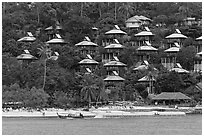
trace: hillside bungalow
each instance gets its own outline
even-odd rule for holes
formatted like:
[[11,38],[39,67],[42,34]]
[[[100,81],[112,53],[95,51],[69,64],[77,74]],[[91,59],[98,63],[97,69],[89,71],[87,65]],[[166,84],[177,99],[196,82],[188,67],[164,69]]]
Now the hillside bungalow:
[[115,59],[113,58],[118,56],[119,56],[119,55],[124,48],[124,46],[120,44],[118,40],[116,39],[114,39],[114,43],[111,44],[106,46],[104,49],[106,50],[104,51],[106,52],[102,53],[102,61],[103,63],[107,63]]
[[168,42],[168,46],[171,47],[173,45],[175,44],[173,43],[178,43],[182,49],[184,39],[188,38],[186,37],[188,36],[183,35],[179,29],[175,29],[177,30],[172,34],[168,36],[164,37],[166,38]]
[[111,75],[112,72],[115,71],[119,74],[121,74],[123,72],[124,74],[124,69],[127,65],[121,62],[120,62],[118,58],[114,56],[114,60],[111,61],[105,64],[104,65],[105,69],[106,67],[107,75]]
[[27,36],[24,37],[17,40],[19,42],[34,42],[36,39],[31,32],[27,32]]
[[156,102],[159,104],[169,105],[173,105],[185,103],[191,100],[191,98],[180,92],[163,92],[154,97],[152,97],[152,101],[155,103]]
[[127,33],[121,30],[119,26],[118,25],[114,25],[114,28],[113,29],[108,31],[105,33],[106,37],[102,39],[102,46],[106,46],[112,43],[113,43],[114,39],[122,40],[121,39],[123,38],[121,37],[127,34]]
[[79,50],[80,54],[86,56],[84,55],[91,54],[89,55],[94,56],[95,52],[96,53],[98,45],[92,42],[91,41],[89,38],[90,37],[85,37],[85,39],[83,41],[76,44],[75,45]]
[[87,55],[87,57],[79,62],[80,67],[81,71],[82,72],[86,72],[87,71],[87,67],[91,72],[94,71],[97,67],[97,66],[99,63],[97,61],[93,60],[93,58],[89,55]]
[[152,21],[152,20],[144,16],[140,15],[141,16],[136,15],[132,17],[127,20],[126,21],[126,27],[129,28],[138,28],[142,25],[149,25]]

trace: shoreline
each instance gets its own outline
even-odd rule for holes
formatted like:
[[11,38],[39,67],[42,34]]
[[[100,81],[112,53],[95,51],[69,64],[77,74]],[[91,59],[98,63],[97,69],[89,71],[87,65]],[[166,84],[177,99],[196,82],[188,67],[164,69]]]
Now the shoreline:
[[[174,108],[162,107],[154,106],[156,107],[145,106],[142,107],[140,106],[125,107],[113,106],[110,107],[106,106],[104,107],[100,107],[96,109],[90,109],[90,111],[84,111],[81,109],[80,108],[75,110],[73,109],[66,110],[62,109],[51,109],[39,111],[35,111],[29,112],[24,110],[18,111],[20,110],[11,110],[7,112],[2,112],[2,117],[5,118],[31,118],[58,118],[57,113],[65,114],[70,113],[81,113],[85,116],[91,116],[95,118],[103,118],[120,117],[124,117],[153,116],[183,116],[189,113],[190,114],[202,114],[202,107],[179,107],[178,109]],[[199,110],[199,113],[190,113],[196,110]]]

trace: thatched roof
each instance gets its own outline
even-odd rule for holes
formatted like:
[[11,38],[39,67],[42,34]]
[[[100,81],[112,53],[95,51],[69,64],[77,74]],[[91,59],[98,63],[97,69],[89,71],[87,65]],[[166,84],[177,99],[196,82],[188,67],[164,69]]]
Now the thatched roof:
[[174,71],[178,73],[188,73],[190,72],[182,68],[173,68],[171,69],[170,70],[170,71]]
[[119,61],[111,61],[109,62],[105,64],[104,63],[104,67],[114,66],[123,67],[127,66],[127,65]]
[[92,59],[84,59],[80,61],[79,64],[82,65],[97,65],[98,63],[98,62]]
[[105,47],[105,49],[119,49],[124,48],[124,46],[120,44],[116,43],[115,44],[111,44]]
[[27,36],[22,38],[16,41],[20,42],[33,42],[37,39],[34,37]]
[[141,32],[140,32],[134,35],[134,36],[138,37],[136,36],[152,36],[156,35],[149,31],[143,31]]
[[141,51],[156,51],[159,50],[151,46],[141,46],[136,50]]
[[168,49],[163,52],[179,52],[180,50],[180,48],[176,47],[172,47]]
[[74,45],[77,46],[99,46],[97,44],[90,41],[89,41],[83,40],[85,41],[80,42]]
[[[149,76],[145,76],[143,77],[137,81],[141,82],[149,82],[150,81],[150,77]],[[152,81],[155,81],[155,78],[153,76]]]
[[121,30],[120,29],[116,24],[115,27],[115,28],[105,33],[106,35],[110,35],[108,34],[112,35],[117,34],[126,35],[127,33]]
[[18,60],[36,60],[37,58],[30,54],[22,54],[16,57]]
[[106,35],[110,34],[111,35],[116,34],[120,34],[124,35],[127,34],[127,33],[121,30],[115,29],[113,29],[105,33]]
[[55,38],[53,39],[52,39],[46,42],[48,44],[62,44],[66,43],[63,39]]
[[119,81],[124,81],[125,79],[117,75],[110,75],[108,76],[103,80],[107,82],[110,81],[116,81],[121,82]]
[[195,39],[197,40],[202,40],[202,36],[201,36],[197,38]]
[[125,21],[127,22],[125,23],[130,22],[135,22],[148,21],[146,20],[151,21],[152,21],[152,20],[144,16],[140,15],[141,16],[136,15],[132,17]]
[[162,93],[152,98],[154,100],[190,100],[191,98],[180,92],[162,92]]
[[[51,30],[53,30],[53,26],[51,26],[45,29],[46,31]],[[63,28],[60,26],[56,26],[56,30],[61,30]]]

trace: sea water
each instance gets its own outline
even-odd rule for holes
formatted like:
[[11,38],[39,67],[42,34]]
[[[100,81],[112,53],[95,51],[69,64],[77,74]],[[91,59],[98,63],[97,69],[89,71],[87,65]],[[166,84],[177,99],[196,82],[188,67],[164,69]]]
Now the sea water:
[[143,116],[131,118],[117,118],[95,119],[75,119],[71,120],[67,119],[51,118],[8,118],[2,117],[2,134],[5,135],[202,135],[202,115],[188,115],[186,116]]

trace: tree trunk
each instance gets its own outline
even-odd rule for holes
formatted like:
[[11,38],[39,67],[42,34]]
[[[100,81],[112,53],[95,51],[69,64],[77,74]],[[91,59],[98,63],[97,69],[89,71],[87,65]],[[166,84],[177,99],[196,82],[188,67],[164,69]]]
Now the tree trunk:
[[37,13],[38,25],[40,21],[39,9],[37,5]]
[[117,3],[115,1],[115,22],[117,18],[117,9],[116,5]]
[[44,90],[46,82],[46,63],[47,59],[45,59],[44,64],[44,75],[43,86],[43,90]]
[[81,13],[80,15],[82,18],[83,14],[83,2],[81,2]]

